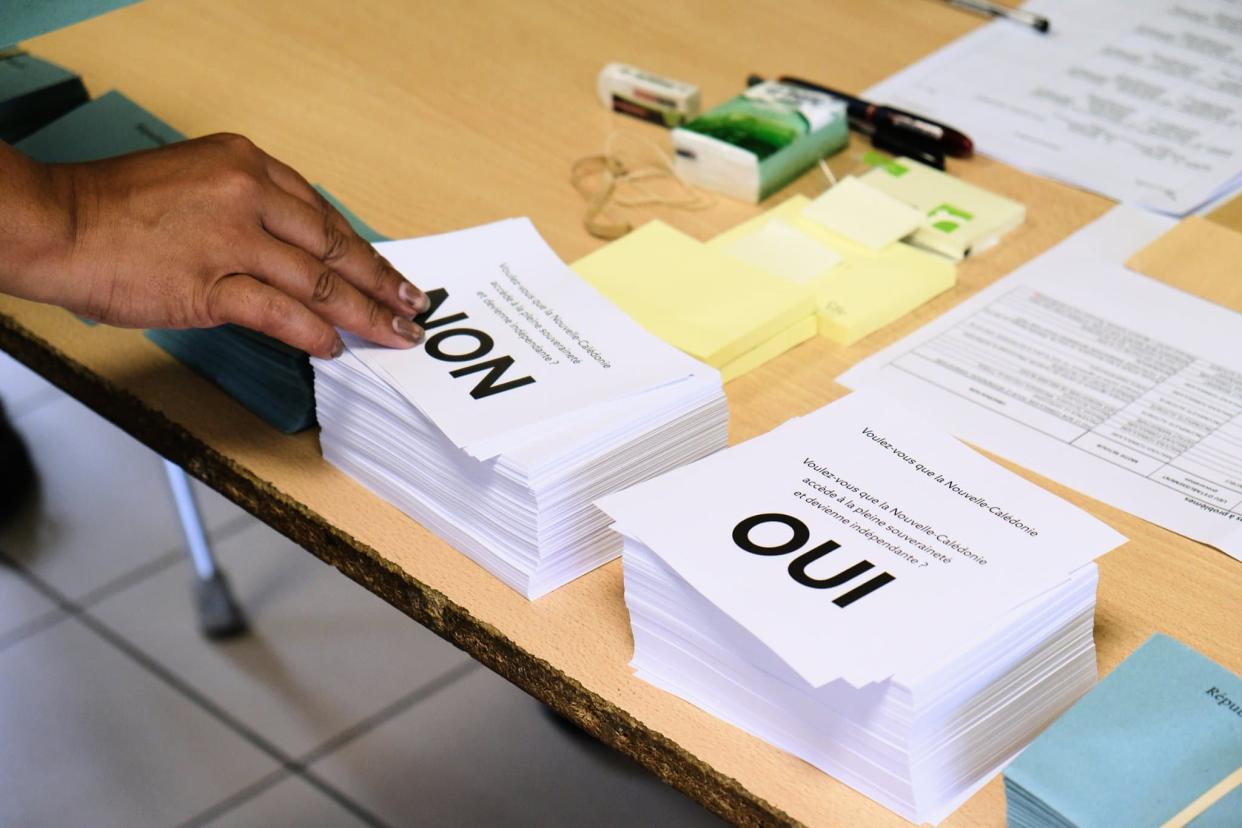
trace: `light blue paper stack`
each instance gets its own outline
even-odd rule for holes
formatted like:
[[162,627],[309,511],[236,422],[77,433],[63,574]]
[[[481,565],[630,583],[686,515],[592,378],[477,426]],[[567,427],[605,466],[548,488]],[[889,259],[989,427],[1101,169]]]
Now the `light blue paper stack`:
[[1155,635],[1043,733],[1013,762],[1005,773],[1008,825],[1012,828],[1091,828],[1185,826],[1192,828],[1237,828],[1242,825],[1242,679],[1168,636]]
[[[193,370],[206,377],[273,426],[286,433],[298,432],[315,424],[312,372],[306,354],[268,337],[233,325],[225,325],[214,328],[181,330],[152,329],[145,333],[149,339]],[[14,146],[31,157],[47,163],[91,161],[183,141],[184,136],[118,92],[110,92],[74,110]],[[340,203],[320,189],[364,238],[371,242],[385,240],[346,210]]]

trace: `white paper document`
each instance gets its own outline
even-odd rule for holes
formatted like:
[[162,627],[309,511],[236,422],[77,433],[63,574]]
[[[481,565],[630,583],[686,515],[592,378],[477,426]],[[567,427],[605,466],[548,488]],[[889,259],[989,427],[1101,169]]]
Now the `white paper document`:
[[486,459],[547,432],[556,430],[558,420],[626,396],[680,380],[704,369],[700,363],[654,337],[564,265],[526,219],[512,219],[454,233],[378,244],[377,248],[401,271],[414,277],[432,300],[432,308],[419,319],[427,331],[423,345],[413,350],[396,350],[348,338],[350,351],[402,393],[458,446],[477,458]]
[[1242,315],[1126,269],[1122,263],[1171,227],[1170,220],[1121,205],[1054,248],[892,346],[863,361],[838,379],[849,388],[882,388],[958,436],[1093,497],[1242,559]]
[[1045,35],[1003,19],[982,27],[866,91],[866,98],[939,119],[967,132],[974,139],[977,150],[1019,168],[1074,184],[1117,200],[1174,215],[1185,215],[1242,181],[1242,8],[1233,0],[1032,0],[1023,7],[1051,18],[1051,32]]
[[748,631],[814,688],[841,678],[857,687],[881,681],[959,650],[1017,606],[1065,583],[1071,574],[1125,539],[1091,516],[990,461],[943,432],[926,426],[884,395],[866,392],[850,396],[754,439],[598,502],[621,534],[642,543],[705,598]]

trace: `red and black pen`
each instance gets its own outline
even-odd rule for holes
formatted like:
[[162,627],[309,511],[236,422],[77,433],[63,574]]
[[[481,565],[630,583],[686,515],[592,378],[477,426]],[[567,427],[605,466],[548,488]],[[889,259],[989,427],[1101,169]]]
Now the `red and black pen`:
[[881,132],[891,135],[902,135],[915,144],[952,157],[964,158],[972,155],[973,143],[969,137],[957,130],[917,114],[891,107],[877,104],[796,77],[780,76],[779,82],[817,91],[839,99],[846,103],[848,116],[853,127],[866,134]]

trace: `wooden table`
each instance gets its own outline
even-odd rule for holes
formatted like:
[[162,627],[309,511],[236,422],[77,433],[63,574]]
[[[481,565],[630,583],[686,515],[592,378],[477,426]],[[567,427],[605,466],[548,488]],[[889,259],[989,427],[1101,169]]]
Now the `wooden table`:
[[[599,245],[580,228],[581,203],[567,181],[572,160],[599,151],[609,131],[622,128],[659,139],[660,130],[605,112],[594,98],[594,78],[604,61],[621,60],[699,83],[709,105],[739,92],[748,72],[799,74],[857,92],[980,23],[940,3],[909,0],[793,0],[777,3],[653,0],[621,3],[514,0],[406,3],[215,0],[152,0],[26,44],[32,52],[81,71],[94,95],[116,87],[188,135],[238,131],[325,185],[382,232],[403,237],[454,229],[513,215],[529,215],[562,257],[570,261]],[[902,820],[827,775],[630,676],[631,642],[616,562],[532,604],[320,459],[316,434],[283,437],[133,331],[87,327],[58,309],[0,297],[0,347],[404,612],[724,817],[740,823],[903,824]],[[1235,671],[1242,671],[1242,563],[1026,472],[1028,477],[1096,514],[1133,540],[1102,560],[1096,633],[1101,669],[1107,672],[1157,629],[1171,634]],[[1028,221],[998,248],[959,267],[960,285],[908,318],[848,349],[814,339],[728,386],[734,442],[754,436],[843,394],[833,378],[853,362],[901,337],[1106,211],[1109,201],[981,159],[953,164],[952,171],[1028,204]],[[702,213],[648,212],[704,239],[755,213],[755,207],[724,201]],[[1004,792],[997,778],[947,821],[952,826],[1002,825]],[[786,191],[816,193],[822,184],[810,174]],[[856,145],[833,166],[849,165],[861,149]]]

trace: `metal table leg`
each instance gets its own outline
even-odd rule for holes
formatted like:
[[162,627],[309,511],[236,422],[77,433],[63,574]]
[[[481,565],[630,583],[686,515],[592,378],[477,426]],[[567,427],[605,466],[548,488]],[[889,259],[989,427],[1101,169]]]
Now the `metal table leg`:
[[174,499],[196,577],[193,589],[195,597],[201,630],[208,639],[221,639],[241,635],[247,631],[247,622],[234,598],[224,573],[218,568],[205,534],[188,477],[180,467],[164,460],[165,470]]

